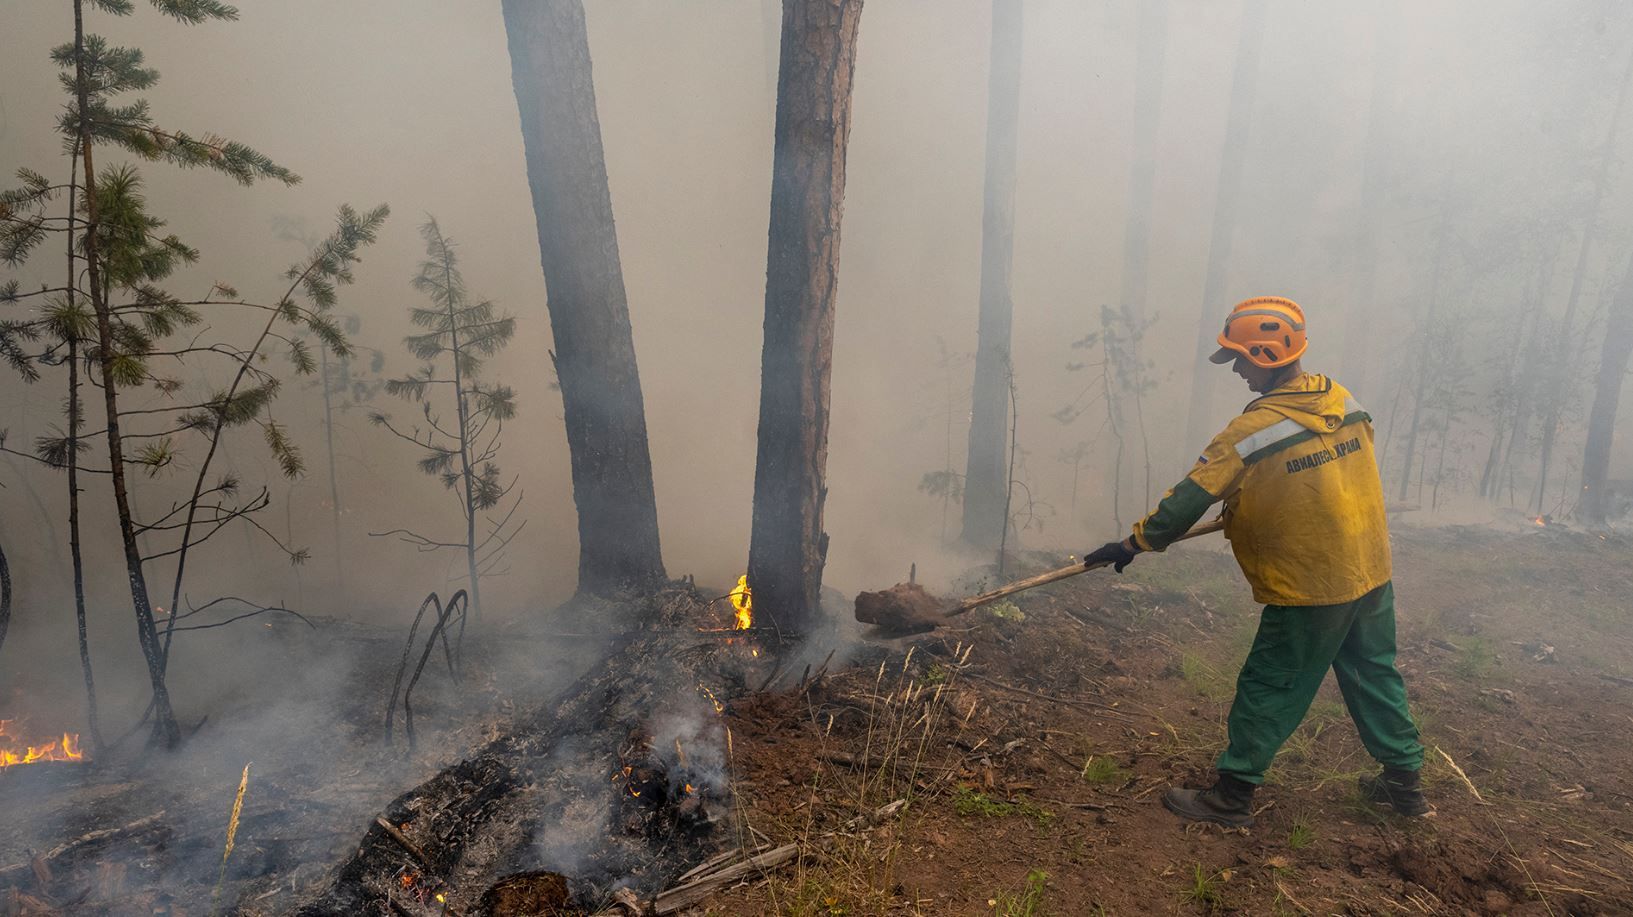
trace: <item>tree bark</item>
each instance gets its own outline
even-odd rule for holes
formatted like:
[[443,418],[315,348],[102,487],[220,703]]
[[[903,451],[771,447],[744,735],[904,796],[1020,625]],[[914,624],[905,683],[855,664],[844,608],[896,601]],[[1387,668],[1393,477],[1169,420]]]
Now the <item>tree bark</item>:
[[553,355],[562,397],[580,539],[579,592],[604,596],[629,588],[650,589],[664,580],[644,406],[617,242],[592,79],[592,69],[582,0],[503,0],[503,10],[543,269],[548,289],[548,308],[555,347]]
[[84,65],[83,0],[74,0],[75,53],[79,142],[82,159],[86,216],[84,255],[98,336],[97,354],[102,374],[110,475],[140,644],[149,671],[153,697],[153,741],[170,749],[180,743],[180,734],[165,684],[165,660],[160,646],[140,552],[136,540],[126,482],[116,385],[112,368],[115,357],[111,310],[106,301],[98,262],[96,193],[94,163],[88,118],[88,88]]
[[[331,512],[333,529],[335,576],[335,583],[338,588],[346,581],[341,532],[341,506],[338,487],[338,476],[334,446],[334,426],[331,390],[335,381],[331,374],[328,347],[320,346],[321,371],[324,413],[324,430],[329,483],[331,494]],[[346,377],[344,360],[340,365],[342,378]]]
[[1583,463],[1582,491],[1579,514],[1583,520],[1592,524],[1603,524],[1607,519],[1606,483],[1620,397],[1633,349],[1633,259],[1628,268],[1607,318],[1594,398],[1589,416]]
[[1389,130],[1400,49],[1401,19],[1399,0],[1384,0],[1376,10],[1373,75],[1368,133],[1362,168],[1357,253],[1353,293],[1347,318],[1342,363],[1347,387],[1364,399],[1368,397],[1375,326],[1382,317],[1375,301],[1382,199],[1389,154],[1392,146]]
[[12,601],[12,582],[9,565],[2,545],[0,545],[0,648],[3,648],[10,621]]
[[840,236],[857,35],[863,0],[784,0],[771,193],[758,439],[748,572],[756,603],[781,633],[804,633],[822,620],[819,595],[828,539],[823,527],[833,333],[840,250]]
[[1137,42],[1133,124],[1132,161],[1125,228],[1121,305],[1137,321],[1144,317],[1148,271],[1151,213],[1165,67],[1167,0],[1147,0],[1140,5]]
[[1217,348],[1217,338],[1228,304],[1224,300],[1241,187],[1241,177],[1249,138],[1266,13],[1266,0],[1245,0],[1231,89],[1226,134],[1220,157],[1220,167],[1193,369],[1193,376],[1183,456],[1197,453],[1213,434],[1216,377],[1210,374],[1207,359]]
[[982,236],[979,318],[963,507],[963,541],[982,549],[995,549],[1003,539],[1008,525],[1005,510],[1010,485],[1005,462],[1009,378],[1011,366],[1012,266],[1023,20],[1022,0],[993,0]]

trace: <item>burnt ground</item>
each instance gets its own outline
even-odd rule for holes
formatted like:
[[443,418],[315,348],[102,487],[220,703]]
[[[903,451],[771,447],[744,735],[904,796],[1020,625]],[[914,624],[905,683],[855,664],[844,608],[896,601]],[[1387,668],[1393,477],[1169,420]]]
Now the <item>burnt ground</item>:
[[[1123,577],[1094,572],[961,617],[957,628],[858,649],[851,663],[808,685],[730,699],[723,714],[736,807],[721,841],[757,836],[802,846],[797,862],[713,895],[697,914],[1278,914],[1633,914],[1633,766],[1628,763],[1633,712],[1632,540],[1547,527],[1507,532],[1474,528],[1400,529],[1394,534],[1402,668],[1431,754],[1425,773],[1437,815],[1417,822],[1389,817],[1356,799],[1354,777],[1372,769],[1330,681],[1273,769],[1251,832],[1181,826],[1160,807],[1160,791],[1174,782],[1205,782],[1221,742],[1235,671],[1251,640],[1257,610],[1227,554],[1188,545],[1138,562]],[[0,913],[209,914],[227,813],[243,762],[256,760],[223,896],[225,913],[285,914],[317,891],[390,799],[486,741],[587,664],[581,648],[561,645],[546,658],[538,634],[505,631],[472,643],[463,686],[429,670],[419,689],[420,748],[382,745],[377,732],[403,635],[333,624],[316,637],[295,628],[255,642],[259,654],[297,666],[324,652],[345,659],[329,682],[292,678],[282,693],[306,721],[283,724],[291,741],[268,742],[266,724],[235,732],[264,702],[252,694],[224,699],[181,757],[126,754],[84,769],[14,768],[0,776],[0,871],[65,840],[163,811],[163,827],[64,858],[52,877],[0,872]],[[904,798],[909,804],[875,826],[855,825],[856,815]],[[1036,570],[1059,564],[1058,554],[1029,557]]]
[[[1430,757],[1424,774],[1438,814],[1422,821],[1390,817],[1357,799],[1355,777],[1372,770],[1330,678],[1256,799],[1259,824],[1247,833],[1180,824],[1160,806],[1160,792],[1175,781],[1204,784],[1221,743],[1235,672],[1251,641],[1257,611],[1226,554],[1182,547],[1136,564],[1122,578],[1095,573],[1015,598],[1013,605],[972,613],[967,628],[903,642],[894,652],[803,692],[749,699],[728,711],[736,743],[742,820],[776,839],[802,840],[808,850],[796,866],[712,899],[711,914],[1124,914],[1226,912],[1256,914],[1633,914],[1633,633],[1631,541],[1551,528],[1502,534],[1479,529],[1402,529],[1395,534],[1401,662]],[[895,798],[912,800],[896,821],[871,831],[827,835],[858,811]],[[1462,769],[1482,797],[1478,801],[1446,758]]]

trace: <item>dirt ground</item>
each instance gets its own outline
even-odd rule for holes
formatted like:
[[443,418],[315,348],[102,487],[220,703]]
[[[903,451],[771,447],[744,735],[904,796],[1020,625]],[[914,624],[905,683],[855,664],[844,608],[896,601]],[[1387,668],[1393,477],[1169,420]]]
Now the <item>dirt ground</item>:
[[[723,839],[800,845],[796,862],[717,893],[694,915],[1000,914],[1633,914],[1633,766],[1628,763],[1633,712],[1633,539],[1518,524],[1505,532],[1487,528],[1397,529],[1394,537],[1402,667],[1429,752],[1426,784],[1438,814],[1426,820],[1398,820],[1359,801],[1354,778],[1372,770],[1330,680],[1257,796],[1258,826],[1246,832],[1180,825],[1159,804],[1167,785],[1206,782],[1222,742],[1235,671],[1251,642],[1257,611],[1228,554],[1193,544],[1138,561],[1124,576],[1094,572],[967,615],[951,630],[862,647],[815,682],[725,702],[735,809]],[[573,652],[542,658],[517,634],[472,646],[470,674],[462,687],[431,673],[422,687],[420,750],[378,742],[379,719],[402,636],[338,627],[319,640],[349,661],[331,683],[285,686],[308,740],[268,754],[265,722],[237,736],[231,727],[260,695],[247,694],[199,734],[184,757],[101,767],[90,775],[0,774],[0,869],[28,865],[28,852],[163,810],[166,828],[67,863],[44,885],[26,869],[0,875],[0,913],[205,914],[218,873],[223,825],[243,762],[256,758],[238,844],[223,890],[224,913],[284,914],[317,888],[386,801],[500,730],[511,715],[550,689],[541,681],[523,693],[490,673],[525,666],[572,675]],[[311,637],[294,630],[260,652],[293,661],[317,652]],[[1063,555],[1033,554],[1019,575],[1060,564]],[[907,803],[884,818],[858,818],[899,800]],[[973,576],[960,592],[992,585]],[[342,746],[313,752],[312,738]]]
[[[1221,744],[1235,673],[1251,641],[1257,611],[1227,554],[1185,547],[1137,562],[1126,575],[1089,574],[972,615],[961,629],[908,640],[804,692],[747,699],[728,710],[739,768],[740,825],[805,847],[799,864],[713,898],[709,914],[1127,914],[1223,912],[1255,914],[1633,914],[1633,772],[1628,735],[1633,723],[1633,568],[1626,562],[1633,542],[1552,527],[1505,533],[1473,528],[1399,529],[1394,538],[1402,667],[1428,751],[1427,788],[1438,814],[1420,821],[1391,817],[1358,799],[1355,777],[1373,770],[1330,679],[1257,795],[1258,825],[1249,832],[1180,824],[1160,806],[1161,790],[1174,783],[1206,784]],[[858,813],[904,797],[908,807],[877,827],[843,828]],[[1036,556],[1037,567],[1058,565],[1060,557]]]

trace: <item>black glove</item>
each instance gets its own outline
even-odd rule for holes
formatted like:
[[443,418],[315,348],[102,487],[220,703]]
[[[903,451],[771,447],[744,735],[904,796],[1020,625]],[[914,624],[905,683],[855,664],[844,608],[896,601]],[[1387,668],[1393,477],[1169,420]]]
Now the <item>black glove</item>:
[[1139,552],[1131,548],[1123,541],[1114,541],[1106,544],[1085,556],[1084,561],[1084,567],[1092,567],[1109,563],[1113,565],[1115,572],[1120,573],[1129,565]]

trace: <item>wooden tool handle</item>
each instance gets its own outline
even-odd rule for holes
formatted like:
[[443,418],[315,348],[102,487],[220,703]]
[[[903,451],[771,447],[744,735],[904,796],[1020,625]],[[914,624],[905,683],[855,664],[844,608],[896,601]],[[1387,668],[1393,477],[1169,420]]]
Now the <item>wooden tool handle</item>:
[[[1095,569],[1110,565],[1110,561],[1090,566],[1076,563],[1004,585],[998,588],[966,599],[944,612],[944,617],[954,617],[1004,597],[1039,586],[1045,585]],[[1175,542],[1186,540],[1220,531],[1224,528],[1224,521],[1220,519],[1193,528],[1177,538]]]

